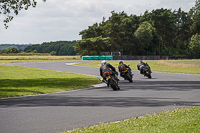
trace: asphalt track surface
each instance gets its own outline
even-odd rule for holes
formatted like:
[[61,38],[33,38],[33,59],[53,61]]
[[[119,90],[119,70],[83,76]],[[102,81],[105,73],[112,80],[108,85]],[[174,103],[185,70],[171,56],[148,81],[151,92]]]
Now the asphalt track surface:
[[[16,98],[0,99],[0,133],[49,133],[60,132],[66,130],[71,130],[92,125],[97,125],[103,123],[112,122],[141,116],[147,114],[151,114],[163,111],[172,110],[179,108],[184,108],[196,106],[200,106],[200,76],[198,75],[175,74],[169,73],[161,73],[153,72],[151,80],[139,74],[139,71],[133,71],[134,74],[133,83],[121,79],[119,83],[121,90],[119,91],[114,91],[110,88],[104,86],[100,87],[89,88],[73,91],[58,93],[33,96],[18,97]],[[33,62],[27,63],[23,62],[19,63],[12,63],[8,65],[14,65],[61,71],[68,72],[73,72],[92,75],[99,76],[99,68],[75,66],[69,65],[71,62],[58,61],[60,62]]]

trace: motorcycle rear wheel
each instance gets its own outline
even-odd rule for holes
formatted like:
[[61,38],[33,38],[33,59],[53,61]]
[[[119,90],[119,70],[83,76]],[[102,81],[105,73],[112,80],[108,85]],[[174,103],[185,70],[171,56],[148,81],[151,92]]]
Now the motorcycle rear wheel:
[[147,76],[150,80],[152,77],[150,72],[148,72],[147,75]]
[[126,78],[131,84],[133,81],[131,75],[128,73],[126,73]]
[[119,90],[120,89],[114,80],[113,82],[113,79],[110,79],[110,84],[112,89],[115,90]]

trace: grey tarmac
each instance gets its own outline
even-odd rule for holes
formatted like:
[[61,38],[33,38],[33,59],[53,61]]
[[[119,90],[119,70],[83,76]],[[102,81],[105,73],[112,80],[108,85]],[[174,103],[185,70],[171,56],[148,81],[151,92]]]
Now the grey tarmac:
[[[105,86],[81,89],[80,90],[49,94],[11,98],[0,99],[0,133],[51,133],[60,132],[66,130],[71,130],[92,125],[97,125],[103,123],[114,122],[122,120],[163,111],[172,110],[179,108],[184,108],[196,106],[200,106],[200,75],[195,75],[164,73],[153,72],[151,80],[139,74],[139,71],[133,71],[134,74],[133,83],[126,81],[121,78],[119,83],[121,90],[119,91],[113,91],[112,89]],[[99,76],[99,68],[77,66],[73,66],[72,63],[81,62],[84,61],[48,61],[44,62],[28,62],[12,63],[7,65],[15,65],[29,67],[52,70],[67,72],[72,72],[91,75],[95,76]]]

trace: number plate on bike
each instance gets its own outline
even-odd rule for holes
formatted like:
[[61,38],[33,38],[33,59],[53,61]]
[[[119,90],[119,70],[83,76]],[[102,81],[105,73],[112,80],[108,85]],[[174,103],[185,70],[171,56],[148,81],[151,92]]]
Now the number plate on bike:
[[145,69],[146,72],[148,69]]
[[128,71],[129,70],[125,70],[124,73]]
[[108,76],[107,79],[108,80],[112,77]]

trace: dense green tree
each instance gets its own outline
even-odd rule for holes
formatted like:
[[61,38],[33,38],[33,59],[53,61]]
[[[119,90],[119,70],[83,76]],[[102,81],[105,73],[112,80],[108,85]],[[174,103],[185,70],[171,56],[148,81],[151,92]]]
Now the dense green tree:
[[104,27],[104,31],[106,36],[110,38],[111,43],[111,47],[110,52],[120,51],[118,50],[123,49],[124,44],[126,36],[124,24],[126,19],[128,19],[128,15],[127,14],[123,12],[121,13],[117,13],[113,11],[112,10],[112,15],[109,19],[105,26]]
[[[76,50],[80,51],[84,54],[92,55],[92,53],[99,54],[106,51],[111,52],[122,52],[127,55],[160,55],[177,56],[181,56],[190,55],[191,49],[191,44],[190,40],[193,35],[199,34],[200,28],[200,0],[196,0],[195,6],[191,8],[190,12],[185,12],[180,9],[172,11],[171,9],[157,9],[150,11],[145,11],[144,15],[137,16],[133,15],[128,16],[125,12],[121,12],[117,13],[114,11],[111,12],[111,15],[106,22],[104,17],[102,23],[96,23],[84,30],[79,33],[82,35],[82,40],[78,41],[76,45]],[[101,50],[95,48],[99,45],[98,43],[102,41],[97,41],[97,37],[100,40],[104,38],[109,38],[109,43],[103,43]]]
[[188,51],[187,46],[191,37],[190,28],[191,22],[191,18],[188,13],[181,10],[181,8],[179,8],[176,12],[176,10],[173,12],[175,20],[175,34],[173,38],[173,44],[174,42],[173,51],[175,52],[170,52],[173,54],[169,54],[173,56],[174,55],[178,55],[176,56],[181,55],[179,56],[188,54]]
[[105,49],[109,49],[110,45],[110,39],[109,37],[105,38],[102,38],[102,36],[99,37],[91,38],[84,39],[77,41],[75,48],[76,51],[80,51],[78,52],[82,55],[101,55],[101,51],[102,53]]
[[137,55],[139,53],[138,48],[139,50],[139,45],[137,44],[139,44],[138,40],[135,36],[134,33],[138,28],[140,23],[139,19],[141,18],[135,15],[130,15],[129,17],[124,19],[123,22],[123,29],[125,33],[125,35],[123,39],[123,43],[122,47],[124,54],[129,55]]
[[19,51],[20,50],[15,47],[10,47],[6,49],[1,52],[6,53],[8,54],[9,53],[18,53]]
[[150,47],[150,43],[153,39],[153,32],[155,32],[155,28],[153,28],[149,22],[145,21],[146,22],[143,22],[135,32],[136,33],[134,33],[136,37],[139,41],[140,48],[142,49],[139,49],[143,51],[140,52],[144,53],[143,50],[145,50],[147,51],[147,56],[148,54],[148,50],[151,46]]
[[195,8],[194,6],[190,11],[191,17],[193,18],[192,21],[192,26],[191,24],[190,29],[193,35],[197,34],[196,33],[200,34],[200,0],[196,0],[195,4]]
[[200,34],[195,34],[197,35],[193,35],[189,44],[189,48],[190,50],[191,56],[200,56]]
[[175,31],[176,33],[175,28],[176,30],[175,25],[176,27],[175,23],[175,19],[171,10],[167,9],[166,9],[160,8],[162,9],[158,9],[154,10],[148,14],[146,14],[146,16],[148,19],[149,22],[151,20],[153,24],[153,27],[155,27],[158,35],[159,35],[159,38],[161,38],[161,43],[160,50],[161,48],[161,53],[162,55],[162,51],[165,45],[167,47],[172,47],[176,44],[173,43],[173,38],[175,35]]
[[[110,52],[116,52],[123,51],[124,54],[130,54],[128,55],[136,54],[137,50],[134,49],[134,45],[138,45],[137,44],[134,34],[133,34],[136,29],[138,28],[139,24],[139,17],[135,15],[128,16],[127,14],[123,12],[119,13],[112,11],[111,13],[112,15],[106,22],[104,17],[103,20],[101,23],[97,24],[98,23],[93,24],[93,26],[89,26],[88,29],[86,29],[80,32],[80,35],[82,35],[82,39],[93,38],[99,37],[101,36],[103,38],[107,38],[109,37],[110,42],[109,46],[104,46],[104,50],[101,52],[105,51]],[[90,47],[97,45],[93,43],[91,43],[96,41],[90,41]],[[84,48],[90,51],[90,48],[87,49],[86,47]]]
[[24,50],[26,52],[31,52],[35,50],[39,53],[51,53],[53,51],[57,52],[56,53],[56,55],[76,55],[76,53],[78,52],[74,51],[74,47],[76,43],[76,41],[59,41],[55,42],[45,42],[41,44],[38,44],[26,47]]
[[80,32],[79,35],[83,36],[82,37],[82,39],[91,38],[97,37],[102,35],[103,28],[102,30],[102,28],[98,23],[94,23],[96,24],[93,24],[93,26],[89,26],[88,29],[86,29]]

